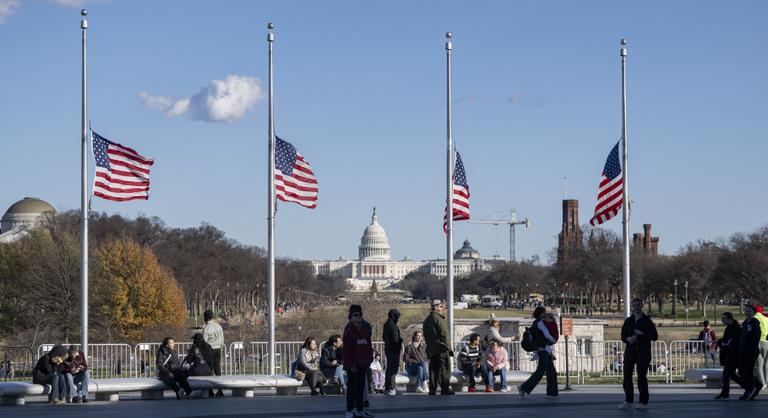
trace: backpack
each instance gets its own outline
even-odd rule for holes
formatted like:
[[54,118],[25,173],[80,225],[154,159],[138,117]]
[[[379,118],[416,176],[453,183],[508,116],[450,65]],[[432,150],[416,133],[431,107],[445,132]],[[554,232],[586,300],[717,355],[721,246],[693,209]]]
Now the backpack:
[[526,327],[521,339],[521,348],[527,352],[531,352],[535,351],[538,347],[537,340],[541,330],[538,330],[537,325],[538,320],[535,320],[530,327]]

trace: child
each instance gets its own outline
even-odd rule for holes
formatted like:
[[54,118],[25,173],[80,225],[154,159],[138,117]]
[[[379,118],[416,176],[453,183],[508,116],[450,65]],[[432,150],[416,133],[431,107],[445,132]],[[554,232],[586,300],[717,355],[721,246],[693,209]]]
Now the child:
[[385,378],[384,369],[381,363],[381,357],[379,352],[375,352],[373,361],[370,367],[372,374],[373,386],[374,392],[383,394],[384,392]]
[[[554,339],[555,343],[559,338],[558,328],[555,317],[552,313],[547,313],[544,317],[544,323],[550,335]],[[552,359],[555,360],[556,358],[553,350],[549,350],[552,354]],[[548,341],[550,347],[555,344]]]

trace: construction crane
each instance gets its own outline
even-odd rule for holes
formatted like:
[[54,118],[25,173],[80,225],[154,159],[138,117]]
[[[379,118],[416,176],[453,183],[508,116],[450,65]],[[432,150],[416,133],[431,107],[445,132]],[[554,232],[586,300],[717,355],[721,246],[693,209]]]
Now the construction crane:
[[[516,243],[516,235],[515,230],[517,225],[525,225],[526,229],[530,227],[531,223],[530,219],[526,217],[523,221],[517,221],[517,211],[513,207],[509,212],[509,216],[508,218],[505,211],[496,212],[486,219],[474,220],[469,220],[468,223],[499,225],[509,225],[510,229],[510,242],[509,253],[510,251],[509,260],[512,261],[516,261],[516,253],[515,249]],[[493,216],[496,214],[500,214],[504,214],[500,216]]]

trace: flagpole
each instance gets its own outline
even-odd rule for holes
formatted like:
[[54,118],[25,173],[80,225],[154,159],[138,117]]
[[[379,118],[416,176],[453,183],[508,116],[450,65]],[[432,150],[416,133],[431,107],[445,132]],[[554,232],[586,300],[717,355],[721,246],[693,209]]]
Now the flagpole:
[[629,213],[628,172],[628,153],[627,130],[627,109],[626,86],[626,74],[627,40],[622,38],[620,53],[621,58],[622,102],[622,149],[623,147],[622,162],[623,202],[622,206],[623,220],[623,270],[624,292],[624,311],[625,317],[630,316],[630,299],[631,295],[630,284],[630,255],[629,232]]
[[87,171],[88,166],[87,159],[88,148],[87,95],[87,39],[86,35],[88,26],[86,9],[82,9],[80,13],[82,17],[81,23],[82,37],[82,74],[81,109],[82,113],[81,128],[81,233],[80,241],[81,245],[81,270],[80,274],[81,284],[81,351],[86,359],[88,358],[88,257],[88,221],[89,217]]
[[274,249],[275,241],[275,142],[273,106],[273,47],[274,35],[272,31],[274,24],[268,22],[268,59],[269,89],[268,98],[269,102],[268,111],[268,259],[268,321],[269,333],[268,351],[269,355],[268,364],[269,375],[275,375],[275,253]]
[[448,339],[450,349],[454,350],[454,292],[453,251],[452,239],[453,231],[453,151],[452,130],[451,75],[452,33],[447,31],[445,44],[446,56],[447,94],[446,98],[447,112],[447,153],[446,158],[447,164],[446,187],[447,221],[446,242],[447,260],[446,264],[447,280],[447,309],[449,338]]

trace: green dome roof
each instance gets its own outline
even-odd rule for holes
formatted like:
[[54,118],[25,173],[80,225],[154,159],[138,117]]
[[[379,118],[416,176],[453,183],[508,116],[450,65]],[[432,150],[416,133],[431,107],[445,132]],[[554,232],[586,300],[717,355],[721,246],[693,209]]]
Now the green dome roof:
[[25,198],[11,205],[6,212],[6,215],[17,214],[41,214],[47,212],[56,212],[53,206],[46,202],[40,199],[29,197],[25,197]]

